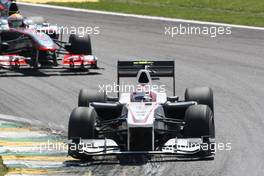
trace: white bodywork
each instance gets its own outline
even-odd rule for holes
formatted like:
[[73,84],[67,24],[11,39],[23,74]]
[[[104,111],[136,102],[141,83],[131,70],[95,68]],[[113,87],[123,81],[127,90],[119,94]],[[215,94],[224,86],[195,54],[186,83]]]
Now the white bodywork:
[[[206,143],[204,143],[202,138],[198,138],[182,139],[175,138],[167,141],[160,151],[120,151],[118,144],[114,141],[110,139],[95,139],[91,140],[89,139],[80,141],[79,146],[78,146],[80,149],[79,153],[84,153],[88,155],[95,156],[113,155],[134,154],[158,154],[184,156],[188,157],[193,155],[208,147]],[[210,156],[206,156],[203,158],[209,158],[213,156],[214,155]],[[215,141],[210,139],[210,143],[214,143]]]
[[[122,93],[120,96],[119,102],[126,105],[127,111],[127,115],[126,119],[127,125],[127,140],[128,151],[120,151],[117,143],[111,139],[89,140],[79,141],[82,146],[82,150],[85,154],[93,156],[108,155],[138,154],[163,154],[185,156],[191,156],[201,151],[201,146],[206,145],[204,138],[190,138],[192,139],[178,138],[176,137],[168,140],[161,149],[157,150],[154,147],[154,140],[155,142],[154,133],[155,115],[155,111],[159,111],[159,106],[167,101],[167,97],[166,93],[161,93],[150,91],[145,92],[152,96],[152,100],[144,102],[145,101],[137,102],[133,101],[132,97],[134,93]],[[148,128],[152,130],[152,151],[130,151],[130,128]],[[214,142],[210,138],[208,142]],[[151,78],[148,83],[151,84]],[[144,84],[140,85],[144,87]],[[139,74],[141,73],[139,70]],[[178,103],[181,104],[181,102]]]
[[148,103],[140,102],[137,102],[133,103],[127,104],[128,112],[127,121],[128,127],[153,127],[154,121],[154,113],[156,106],[157,108],[157,103]]

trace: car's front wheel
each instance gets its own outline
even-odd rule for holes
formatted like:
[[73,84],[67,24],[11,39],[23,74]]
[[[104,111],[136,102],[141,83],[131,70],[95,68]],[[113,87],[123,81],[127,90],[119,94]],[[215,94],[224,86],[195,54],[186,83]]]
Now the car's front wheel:
[[185,115],[185,125],[183,131],[183,136],[186,138],[198,138],[205,137],[214,138],[215,136],[215,131],[214,118],[213,113],[210,107],[206,105],[192,105],[186,110]]
[[[68,139],[73,141],[69,145],[68,152],[68,154],[71,156],[78,159],[90,159],[90,157],[88,157],[82,152],[84,151],[79,151],[80,147],[79,145],[79,141],[82,139],[94,139],[96,136],[96,132],[95,125],[97,117],[97,114],[93,108],[87,107],[76,107],[72,112],[70,116],[68,128]],[[74,142],[74,141],[78,141],[76,142]]]
[[92,49],[90,37],[91,36],[87,35],[82,36],[75,34],[71,34],[69,38],[69,42],[71,45],[70,50],[72,51],[68,51],[74,54],[93,55],[92,54]]

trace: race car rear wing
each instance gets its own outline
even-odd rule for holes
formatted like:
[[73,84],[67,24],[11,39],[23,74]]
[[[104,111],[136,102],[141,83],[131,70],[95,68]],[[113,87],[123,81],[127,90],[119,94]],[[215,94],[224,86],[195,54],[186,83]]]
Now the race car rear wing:
[[117,68],[117,84],[119,85],[121,76],[122,77],[136,77],[138,72],[143,69],[145,69],[149,70],[150,74],[150,76],[153,78],[158,77],[172,77],[173,79],[173,94],[175,97],[175,65],[174,61],[118,61]]

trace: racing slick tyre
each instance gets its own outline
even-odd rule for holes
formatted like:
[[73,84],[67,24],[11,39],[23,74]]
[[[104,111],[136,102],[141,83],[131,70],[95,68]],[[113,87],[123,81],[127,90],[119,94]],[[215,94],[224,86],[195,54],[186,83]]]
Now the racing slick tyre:
[[69,124],[68,129],[68,137],[69,139],[76,138],[89,139],[93,139],[95,136],[95,122],[97,118],[97,114],[95,110],[93,108],[87,107],[76,107],[72,112],[70,116]]
[[185,125],[183,131],[183,136],[186,138],[200,138],[204,136],[206,136],[210,138],[214,138],[215,136],[215,130],[213,113],[211,109],[208,105],[192,105],[186,110],[185,117]]
[[92,158],[86,156],[83,152],[78,150],[79,148],[80,140],[83,139],[94,139],[96,135],[95,126],[97,115],[94,109],[89,107],[76,107],[72,112],[70,116],[68,128],[68,139],[73,141],[69,144],[68,153],[68,154],[75,158],[80,159],[90,159]]
[[69,38],[69,42],[71,45],[70,52],[74,54],[93,55],[92,54],[92,50],[90,36],[88,35],[80,36],[75,34],[71,34]]
[[89,107],[89,104],[92,102],[106,102],[107,97],[105,92],[96,91],[92,91],[87,89],[81,89],[79,93],[78,102],[78,106],[81,107]]
[[211,109],[214,114],[214,105],[213,94],[213,90],[211,88],[207,87],[198,87],[196,88],[187,88],[185,91],[185,100],[188,101],[197,101],[198,103],[199,104],[208,105]]

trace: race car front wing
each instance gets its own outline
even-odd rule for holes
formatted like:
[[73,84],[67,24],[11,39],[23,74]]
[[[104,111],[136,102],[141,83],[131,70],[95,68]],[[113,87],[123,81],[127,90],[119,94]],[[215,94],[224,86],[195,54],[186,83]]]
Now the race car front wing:
[[187,138],[189,139],[181,138],[174,138],[167,141],[162,148],[155,151],[121,151],[120,148],[114,140],[108,139],[87,139],[83,140],[79,138],[74,139],[69,142],[69,150],[78,150],[78,152],[84,154],[88,156],[96,156],[119,155],[165,155],[182,156],[191,157],[198,156],[202,156],[198,158],[210,158],[214,157],[215,153],[215,140],[211,138],[205,137],[200,138]]

